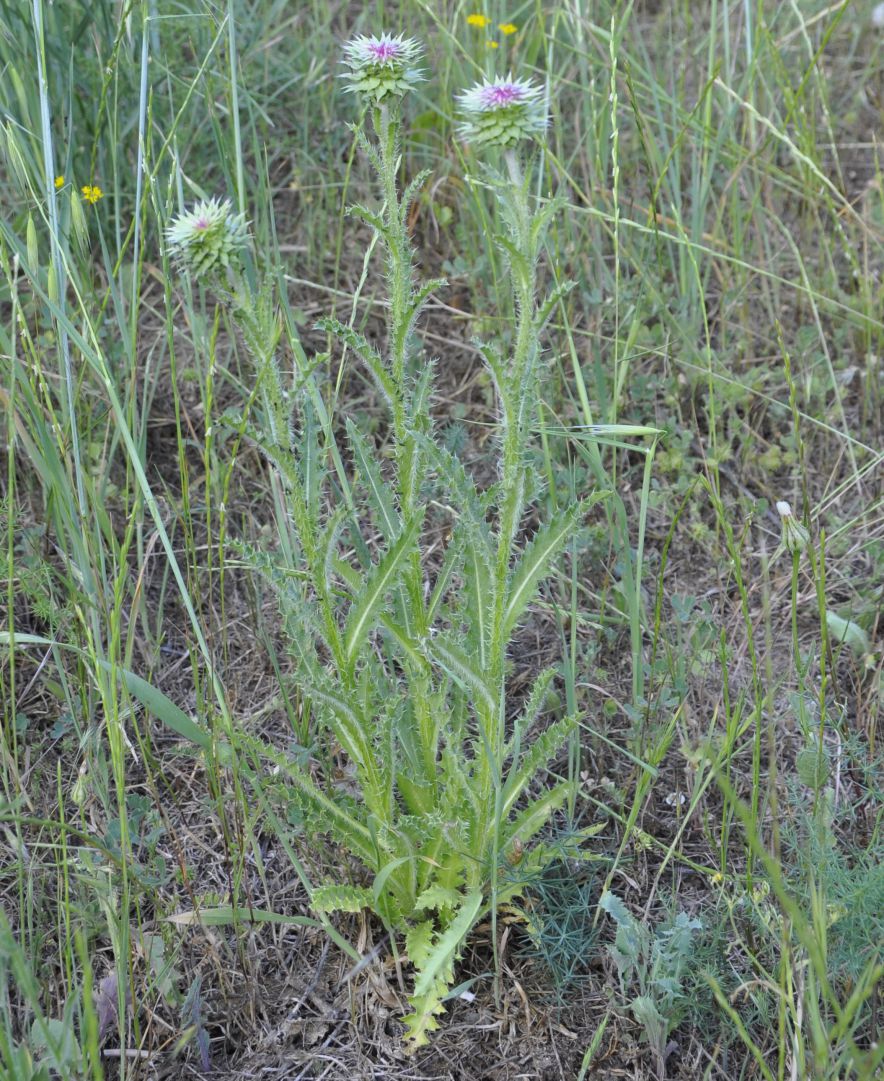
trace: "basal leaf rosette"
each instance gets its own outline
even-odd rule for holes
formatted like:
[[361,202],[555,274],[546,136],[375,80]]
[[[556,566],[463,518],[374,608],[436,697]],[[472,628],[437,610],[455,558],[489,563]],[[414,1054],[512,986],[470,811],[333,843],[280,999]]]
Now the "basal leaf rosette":
[[421,72],[414,66],[422,53],[422,48],[417,41],[398,35],[382,34],[378,36],[358,36],[347,43],[344,48],[344,62],[349,70],[342,75],[348,84],[345,90],[361,95],[372,104],[379,105],[392,98],[400,98],[422,79]]
[[166,232],[167,241],[175,259],[196,278],[203,278],[236,265],[240,253],[248,243],[248,229],[244,216],[234,211],[229,201],[213,199],[196,203],[192,210],[176,217]]
[[542,134],[547,126],[548,118],[544,105],[542,88],[529,80],[516,79],[511,74],[506,77],[483,81],[458,95],[457,102],[460,116],[459,131],[466,140],[477,145],[493,145],[509,148],[524,140],[534,138]]

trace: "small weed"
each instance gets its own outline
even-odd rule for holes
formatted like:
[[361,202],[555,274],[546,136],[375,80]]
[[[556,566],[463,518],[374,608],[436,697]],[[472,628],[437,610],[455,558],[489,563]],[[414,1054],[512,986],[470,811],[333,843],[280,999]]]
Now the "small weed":
[[660,1076],[664,1076],[669,1036],[684,1014],[684,980],[691,961],[695,933],[703,929],[701,920],[681,912],[673,919],[652,929],[634,917],[616,895],[608,891],[600,898],[599,907],[613,919],[616,925],[615,941],[608,949],[617,971],[621,998],[640,1025],[656,1059]]

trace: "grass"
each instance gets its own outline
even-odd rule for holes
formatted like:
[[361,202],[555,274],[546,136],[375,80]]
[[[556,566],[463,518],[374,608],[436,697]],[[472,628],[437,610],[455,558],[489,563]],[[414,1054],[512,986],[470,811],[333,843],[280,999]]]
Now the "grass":
[[[407,221],[422,276],[449,279],[430,296],[418,332],[439,373],[430,409],[437,433],[483,490],[496,479],[498,397],[473,341],[511,342],[516,322],[507,261],[488,239],[504,225],[476,152],[456,137],[453,96],[483,74],[512,68],[544,85],[553,120],[533,160],[532,198],[561,197],[538,267],[543,289],[571,280],[547,324],[536,418],[520,446],[539,482],[514,544],[520,552],[538,528],[592,493],[605,495],[568,540],[508,648],[505,737],[539,672],[555,667],[541,727],[573,715],[575,730],[525,799],[563,785],[568,797],[542,837],[557,861],[527,881],[522,898],[491,909],[463,944],[443,1027],[414,1061],[420,1077],[444,1076],[462,1062],[478,1077],[573,1076],[872,1078],[881,1069],[881,810],[882,409],[884,189],[880,157],[882,39],[869,3],[575,3],[487,5],[488,28],[469,26],[464,4],[402,0],[361,10],[315,3],[77,4],[0,4],[0,399],[3,561],[0,927],[0,1075],[10,1079],[179,1076],[208,1065],[216,1076],[398,1076],[409,973],[402,938],[362,911],[329,915],[310,900],[320,882],[365,887],[361,871],[333,840],[309,838],[257,742],[311,771],[344,808],[355,784],[348,757],[323,740],[272,594],[243,553],[270,552],[297,576],[300,546],[284,481],[257,450],[248,425],[263,409],[250,351],[228,307],[174,269],[162,234],[176,215],[203,195],[226,197],[250,219],[249,286],[271,275],[283,369],[302,372],[329,486],[326,504],[356,507],[342,553],[376,563],[385,546],[357,484],[346,424],[359,429],[387,471],[397,443],[375,383],[326,317],[380,343],[387,306],[380,247],[344,207],[380,205],[352,128],[359,111],[336,75],[343,41],[388,26],[427,41],[426,79],[409,98],[400,185],[430,169]],[[671,986],[651,954],[681,913],[699,923]],[[614,896],[621,929],[643,928],[639,967],[617,967],[613,923],[597,904]],[[813,544],[793,553],[781,545],[775,502],[788,499]],[[440,533],[422,563],[434,579],[446,540]]]

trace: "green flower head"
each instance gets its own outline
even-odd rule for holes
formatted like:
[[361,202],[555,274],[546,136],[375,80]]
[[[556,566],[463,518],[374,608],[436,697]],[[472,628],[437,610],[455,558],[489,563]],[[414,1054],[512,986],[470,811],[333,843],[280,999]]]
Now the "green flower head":
[[220,201],[214,198],[196,204],[192,210],[178,216],[167,229],[166,236],[170,248],[177,261],[196,278],[201,278],[218,271],[228,269],[246,246],[248,238],[247,224],[243,215],[234,212],[228,200]]
[[515,79],[510,75],[490,81],[486,80],[461,93],[457,98],[460,115],[459,131],[464,138],[477,145],[492,145],[511,147],[524,139],[530,139],[542,134],[549,120],[543,102],[542,88],[528,80]]
[[344,62],[349,69],[342,77],[348,82],[347,91],[358,93],[376,106],[389,98],[400,98],[422,78],[421,72],[413,66],[421,55],[422,49],[417,41],[399,36],[384,34],[378,36],[358,36],[344,46]]

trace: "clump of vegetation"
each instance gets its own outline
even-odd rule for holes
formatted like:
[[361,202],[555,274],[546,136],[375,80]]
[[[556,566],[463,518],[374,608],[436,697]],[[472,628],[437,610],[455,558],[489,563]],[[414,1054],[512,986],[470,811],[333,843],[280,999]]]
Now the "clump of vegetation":
[[[360,94],[371,134],[357,126],[356,141],[376,172],[381,208],[354,206],[349,215],[368,224],[383,253],[388,297],[385,343],[376,346],[354,328],[330,317],[317,324],[360,358],[390,414],[392,471],[385,471],[374,446],[349,422],[346,443],[331,455],[305,387],[315,360],[286,380],[277,359],[278,325],[269,280],[252,292],[233,256],[241,249],[242,221],[227,204],[201,204],[171,225],[168,238],[185,266],[218,285],[255,361],[259,406],[247,420],[230,417],[264,451],[287,495],[291,546],[279,553],[242,550],[275,590],[296,665],[293,678],[309,703],[314,753],[309,762],[271,756],[287,784],[273,784],[310,835],[327,834],[362,863],[367,885],[331,883],[313,888],[310,901],[317,912],[373,910],[403,941],[415,973],[407,1035],[414,1048],[424,1045],[454,979],[454,963],[472,927],[520,889],[499,879],[507,860],[537,872],[552,856],[535,837],[569,793],[567,781],[530,795],[530,787],[567,740],[575,719],[566,716],[540,732],[537,723],[555,672],[550,667],[537,676],[520,711],[507,695],[509,645],[553,560],[573,534],[593,499],[586,498],[540,527],[524,549],[520,542],[523,522],[542,484],[527,458],[539,390],[541,331],[570,282],[538,301],[537,268],[547,229],[560,203],[537,205],[528,193],[532,174],[523,172],[521,143],[546,127],[538,88],[525,80],[488,81],[461,96],[465,132],[483,147],[504,147],[506,175],[484,168],[508,231],[497,239],[511,279],[516,323],[510,345],[494,340],[476,343],[495,387],[500,435],[496,483],[480,491],[460,460],[438,439],[430,414],[436,368],[414,336],[426,300],[446,287],[444,280],[417,281],[406,220],[428,176],[419,173],[401,195],[397,189],[402,94],[415,83],[419,47],[411,40],[387,35],[357,38],[346,47],[349,88]],[[353,796],[330,792],[331,768],[339,757],[352,775]],[[356,465],[344,497],[326,463],[347,457]],[[431,562],[430,525],[449,529],[448,542]],[[373,558],[370,533],[383,537],[384,549]]]
[[240,1079],[266,1070],[400,1077],[404,1036],[417,1075],[678,1075],[873,1081],[882,1070],[881,602],[884,567],[878,486],[884,440],[884,190],[878,142],[883,37],[874,4],[797,3],[448,5],[396,0],[377,7],[240,0],[128,4],[0,3],[0,1068],[3,1081],[121,1081],[194,1069]]
[[640,1025],[657,1061],[660,1076],[664,1076],[668,1038],[684,1013],[684,977],[690,964],[695,935],[703,926],[701,919],[680,912],[669,922],[652,929],[632,915],[620,899],[608,890],[600,898],[599,907],[613,919],[616,925],[616,937],[609,950],[618,975],[621,999]]

